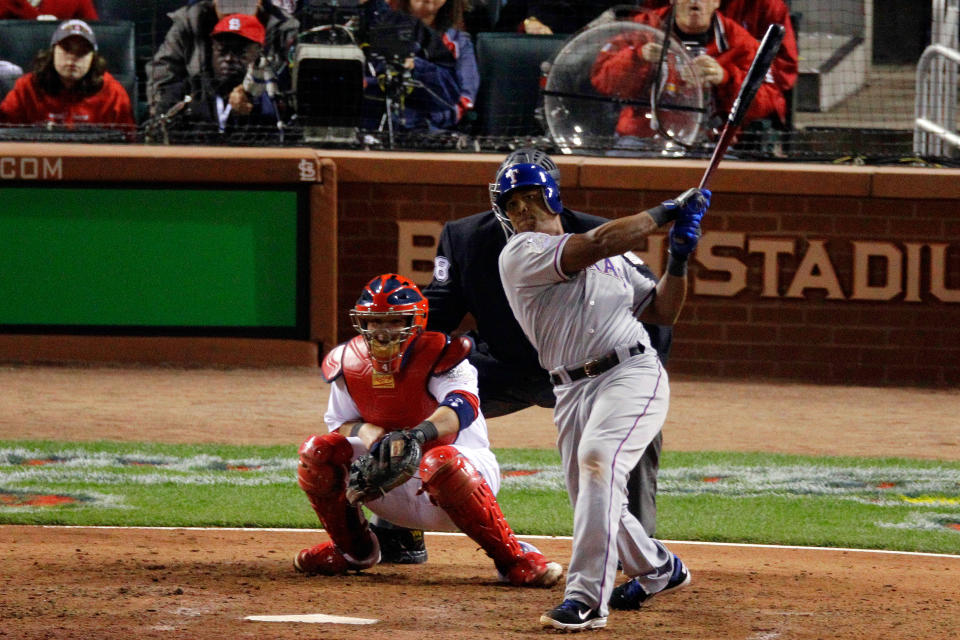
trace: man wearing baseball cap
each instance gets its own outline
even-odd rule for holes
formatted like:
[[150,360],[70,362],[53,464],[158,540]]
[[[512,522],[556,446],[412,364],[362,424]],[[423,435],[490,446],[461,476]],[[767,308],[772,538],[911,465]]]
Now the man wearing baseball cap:
[[106,70],[107,62],[98,52],[95,34],[86,22],[74,18],[59,25],[52,35],[50,48],[40,52],[35,61],[33,71],[19,78],[13,89],[0,104],[0,122],[20,124],[53,123],[69,126],[95,124],[134,124],[130,99],[122,85]]
[[231,14],[220,19],[211,30],[211,59],[202,73],[190,77],[187,92],[190,98],[178,119],[172,122],[173,129],[183,135],[185,143],[213,142],[261,133],[273,136],[277,130],[278,112],[269,95],[249,79],[250,71],[260,59],[265,39],[265,29],[256,17],[248,14]]
[[224,17],[241,14],[254,17],[265,28],[261,54],[269,61],[282,88],[290,82],[286,63],[290,49],[296,42],[299,30],[299,22],[271,0],[201,0],[192,4],[186,5],[169,14],[172,24],[164,41],[146,66],[147,94],[151,115],[156,116],[163,114],[183,99],[192,77],[205,73],[211,64],[213,40],[212,31]]

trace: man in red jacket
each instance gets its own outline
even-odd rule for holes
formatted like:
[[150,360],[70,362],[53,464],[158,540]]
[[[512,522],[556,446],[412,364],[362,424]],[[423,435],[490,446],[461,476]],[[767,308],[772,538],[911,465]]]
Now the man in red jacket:
[[[692,56],[692,64],[696,69],[703,85],[710,89],[713,102],[710,117],[721,118],[729,112],[758,47],[758,41],[741,26],[717,12],[721,0],[673,0],[675,8],[673,35],[683,43]],[[656,73],[659,60],[661,42],[637,31],[630,31],[617,36],[603,47],[594,63],[591,73],[591,83],[601,93],[627,99],[637,99],[645,96]],[[744,119],[744,125],[754,120],[775,116],[784,119],[786,115],[786,104],[783,94],[773,82],[772,75],[768,75],[768,81],[761,86]],[[644,108],[627,106],[621,112],[616,129],[617,135],[644,138],[655,136]],[[665,7],[651,12],[640,12],[634,17],[634,21],[662,29],[671,7]],[[690,78],[673,73],[667,82],[681,83],[688,82]]]
[[124,88],[106,69],[107,62],[97,51],[96,39],[90,26],[82,20],[70,20],[61,24],[52,35],[51,47],[38,55],[33,71],[18,79],[13,89],[0,104],[0,122],[19,124],[51,123],[69,126],[84,124],[134,125],[130,99]]
[[64,20],[76,18],[91,21],[98,21],[98,14],[93,4],[93,0],[0,0],[0,19],[36,19],[41,16],[52,16],[58,19]]
[[[721,14],[737,23],[759,40],[764,36],[768,27],[772,24],[782,24],[785,28],[784,37],[772,66],[774,82],[782,92],[792,89],[796,82],[798,73],[798,50],[795,30],[790,15],[790,9],[783,0],[721,0],[719,10]],[[646,4],[647,8],[658,8],[668,6],[671,0],[647,0]]]

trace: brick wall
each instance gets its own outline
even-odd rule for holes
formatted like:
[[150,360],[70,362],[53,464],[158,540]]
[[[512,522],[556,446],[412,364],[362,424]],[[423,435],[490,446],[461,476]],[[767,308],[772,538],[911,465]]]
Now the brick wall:
[[[750,163],[724,163],[711,185],[715,193],[691,275],[692,290],[676,329],[670,367],[673,372],[738,378],[767,377],[819,382],[879,385],[954,386],[960,385],[960,172],[944,170],[854,168],[825,165],[761,165]],[[364,282],[375,274],[397,269],[399,237],[397,222],[415,220],[448,221],[489,208],[485,186],[501,158],[494,156],[373,157],[369,155],[334,157],[339,173],[338,298],[342,312],[338,329],[341,341],[353,335],[346,314]],[[562,196],[567,207],[615,218],[649,207],[698,182],[704,163],[561,158]],[[664,237],[653,237],[642,255],[653,267],[663,263]]]

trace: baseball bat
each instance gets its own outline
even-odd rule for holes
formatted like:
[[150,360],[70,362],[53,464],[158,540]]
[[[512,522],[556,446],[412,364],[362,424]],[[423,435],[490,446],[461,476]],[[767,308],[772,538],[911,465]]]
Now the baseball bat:
[[706,188],[708,182],[730,144],[767,73],[781,44],[785,31],[784,25],[772,23],[768,28],[741,86],[722,129],[715,148],[699,185],[701,189]]

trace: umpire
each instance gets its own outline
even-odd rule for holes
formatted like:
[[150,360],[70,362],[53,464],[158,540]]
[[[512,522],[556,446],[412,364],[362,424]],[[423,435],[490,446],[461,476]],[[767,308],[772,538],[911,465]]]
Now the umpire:
[[[547,372],[540,367],[537,353],[524,334],[510,308],[499,276],[498,258],[506,243],[508,233],[492,210],[445,223],[441,234],[432,281],[424,291],[430,306],[427,330],[454,333],[468,313],[473,316],[477,327],[469,332],[477,345],[468,360],[478,369],[480,405],[486,419],[506,415],[534,405],[553,409],[555,400]],[[628,509],[639,519],[648,535],[654,537],[656,522],[656,487],[662,438],[659,433],[648,447],[628,480]],[[547,153],[534,149],[520,149],[508,155],[501,165],[491,188],[499,182],[500,172],[517,163],[532,163],[541,166],[559,183],[560,171]],[[564,232],[583,233],[608,220],[564,208],[560,215]],[[644,325],[662,362],[666,364],[672,337],[670,326]],[[637,268],[656,281],[655,276],[645,264],[639,263]]]

